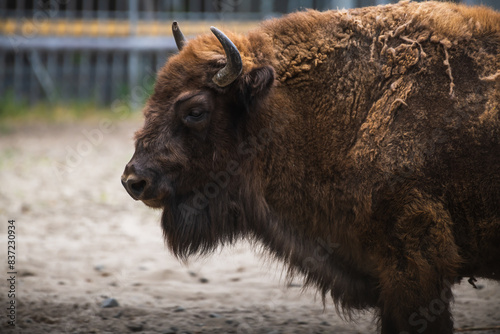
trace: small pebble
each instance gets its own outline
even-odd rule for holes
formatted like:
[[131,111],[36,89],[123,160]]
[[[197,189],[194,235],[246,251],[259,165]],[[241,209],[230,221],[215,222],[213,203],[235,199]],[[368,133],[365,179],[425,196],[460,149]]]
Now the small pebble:
[[138,323],[130,323],[132,324],[128,324],[127,327],[130,331],[134,332],[138,332],[143,330],[144,326],[142,324]]
[[22,270],[19,274],[20,277],[27,277],[36,276],[36,274],[35,273],[28,270]]
[[173,327],[169,327],[171,328],[166,330],[167,331],[162,332],[162,334],[174,334],[178,333],[178,328],[174,326],[171,326]]
[[189,271],[189,275],[192,277],[196,277],[197,275],[195,272],[191,271]]
[[116,299],[112,298],[107,298],[102,302],[101,307],[104,308],[118,307],[119,305]]
[[298,321],[297,324],[301,325],[305,325],[309,323],[305,321]]
[[23,203],[21,207],[21,211],[22,213],[26,213],[30,211],[31,209],[30,205],[29,205],[25,203]]
[[98,271],[99,272],[103,271],[105,268],[105,266],[103,265],[96,265],[95,267],[94,265],[94,270]]
[[219,314],[215,313],[213,313],[209,314],[209,317],[212,318],[221,318],[223,317]]
[[120,310],[118,313],[113,316],[113,318],[120,318],[123,314],[122,310],[121,312]]
[[185,308],[184,308],[180,306],[179,306],[175,308],[174,311],[175,312],[181,312],[185,311]]
[[320,323],[320,325],[325,326],[330,326],[330,323],[326,321],[324,321]]
[[207,283],[210,281],[206,278],[201,278],[198,280],[202,283]]

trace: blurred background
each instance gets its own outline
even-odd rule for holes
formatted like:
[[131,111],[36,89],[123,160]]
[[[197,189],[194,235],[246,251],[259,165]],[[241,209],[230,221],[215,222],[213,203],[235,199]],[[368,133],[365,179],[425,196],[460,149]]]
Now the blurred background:
[[[179,20],[184,33],[187,37],[207,32],[210,25],[239,32],[244,32],[256,26],[260,20],[307,8],[322,10],[378,5],[397,2],[397,0],[276,0],[272,1],[256,0],[98,0],[0,0],[0,113],[15,113],[26,107],[42,103],[50,105],[57,103],[81,103],[114,108],[126,106],[132,110],[138,109],[152,90],[156,71],[170,55],[177,52],[169,24],[174,20]],[[469,5],[482,4],[500,9],[500,0],[462,0]]]

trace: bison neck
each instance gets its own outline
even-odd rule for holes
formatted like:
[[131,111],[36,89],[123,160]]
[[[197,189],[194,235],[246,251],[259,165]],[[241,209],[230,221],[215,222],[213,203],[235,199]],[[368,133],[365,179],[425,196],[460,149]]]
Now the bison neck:
[[[266,218],[253,225],[255,236],[268,246],[272,254],[289,264],[289,274],[300,273],[305,275],[307,283],[317,285],[323,293],[330,291],[339,304],[347,308],[364,308],[374,304],[376,299],[376,280],[369,275],[375,270],[366,256],[361,240],[364,233],[363,224],[368,219],[371,208],[371,195],[363,191],[364,185],[362,175],[351,168],[348,153],[356,141],[359,130],[384,83],[375,65],[369,61],[369,45],[359,44],[348,49],[338,47],[342,42],[332,37],[328,42],[323,38],[306,38],[296,44],[290,44],[284,31],[278,36],[272,36],[275,47],[273,53],[277,58],[270,58],[278,78],[278,82],[250,125],[252,133],[259,134],[264,128],[271,131],[259,161],[262,166],[262,197],[268,211]],[[317,14],[318,18],[312,26],[321,26],[326,14]],[[343,296],[351,296],[349,301]]]
[[[289,274],[299,273],[305,275],[307,284],[315,284],[324,294],[330,292],[337,303],[346,309],[361,309],[375,305],[377,281],[369,274],[375,270],[365,255],[361,240],[364,232],[362,226],[370,213],[371,197],[363,191],[363,180],[357,172],[350,168],[347,155],[356,138],[356,134],[369,109],[368,102],[373,91],[371,82],[359,87],[355,93],[344,95],[340,100],[323,87],[332,87],[331,91],[342,91],[339,87],[347,82],[337,82],[337,74],[319,81],[303,84],[285,82],[278,85],[262,111],[271,121],[254,129],[271,128],[272,134],[262,154],[263,186],[262,192],[269,214],[267,218],[255,226],[255,235],[270,248],[272,254],[289,264]],[[359,66],[358,72],[371,66],[363,62],[341,70],[349,71],[354,66]],[[325,68],[321,66],[309,73],[318,76]],[[328,60],[323,66],[330,66]]]

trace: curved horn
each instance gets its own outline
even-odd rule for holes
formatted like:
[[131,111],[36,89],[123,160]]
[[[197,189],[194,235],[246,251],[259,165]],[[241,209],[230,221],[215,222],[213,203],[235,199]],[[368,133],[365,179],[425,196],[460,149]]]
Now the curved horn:
[[213,82],[217,84],[220,87],[224,87],[230,84],[239,77],[242,71],[243,66],[240,54],[238,50],[231,40],[223,33],[215,27],[211,27],[210,29],[220,42],[222,45],[226,54],[227,62],[226,66],[220,70],[213,78]]
[[172,24],[172,32],[177,46],[179,51],[181,51],[187,41],[180,29],[176,20]]

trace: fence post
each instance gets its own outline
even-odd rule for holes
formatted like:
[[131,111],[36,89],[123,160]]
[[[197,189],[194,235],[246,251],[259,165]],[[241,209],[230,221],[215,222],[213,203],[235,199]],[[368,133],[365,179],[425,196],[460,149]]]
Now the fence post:
[[1,48],[0,51],[0,92],[3,92],[3,95],[0,94],[0,98],[2,98],[6,97],[7,90],[5,86],[6,86],[7,76],[5,68],[6,68],[6,58],[5,53]]
[[[31,65],[32,70],[40,84],[49,102],[53,104],[55,101],[55,91],[54,84],[51,77],[47,70],[44,66],[42,61],[37,51],[31,51],[29,58]],[[35,83],[33,82],[30,84],[32,85]]]
[[[138,108],[141,101],[137,101],[134,97],[133,91],[136,86],[138,82],[139,58],[138,52],[135,50],[131,50],[129,54],[128,61],[128,82],[129,104],[131,109],[135,110]],[[137,36],[138,13],[139,9],[138,2],[137,0],[129,0],[129,14],[130,36]]]
[[331,3],[331,8],[334,9],[346,9],[353,8],[355,5],[354,0],[332,0]]
[[274,12],[274,1],[265,0],[261,0],[260,3],[260,19],[264,19],[267,16]]

